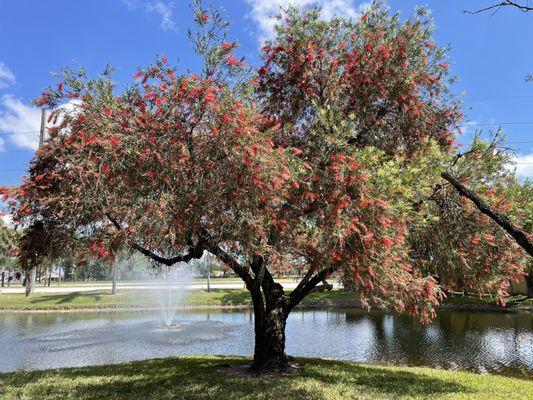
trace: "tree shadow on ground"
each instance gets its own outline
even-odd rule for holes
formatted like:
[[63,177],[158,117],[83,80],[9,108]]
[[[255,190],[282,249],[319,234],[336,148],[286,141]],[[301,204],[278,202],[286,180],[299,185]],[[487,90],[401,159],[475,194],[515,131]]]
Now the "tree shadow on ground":
[[405,396],[415,396],[443,395],[453,393],[468,393],[471,389],[456,382],[448,380],[415,373],[404,370],[393,370],[375,365],[371,366],[335,361],[315,359],[317,360],[306,360],[307,367],[302,371],[302,376],[317,380],[325,384],[334,384],[342,380],[345,384],[363,386],[367,389],[376,392],[392,395],[400,393]]
[[250,295],[248,291],[240,291],[232,289],[217,289],[211,291],[218,294],[222,305],[237,305],[250,304],[252,303]]
[[54,304],[64,304],[73,302],[77,300],[98,301],[102,299],[102,293],[97,291],[82,291],[84,292],[78,291],[80,292],[71,292],[62,294],[56,293],[49,295],[44,295],[37,297],[31,299],[30,303],[37,304],[47,302],[51,302]]
[[190,358],[171,358],[113,365],[0,375],[0,398],[3,391],[14,399],[25,390],[34,398],[45,399],[126,399],[130,400],[145,399],[215,399],[219,400],[270,399],[318,399],[354,398],[363,393],[370,398],[396,398],[405,396],[413,398],[439,397],[455,393],[469,393],[470,389],[455,382],[418,373],[325,360],[305,360],[301,372],[293,376],[264,378],[227,376],[218,371],[219,364],[242,364],[250,361],[242,358],[209,356]]

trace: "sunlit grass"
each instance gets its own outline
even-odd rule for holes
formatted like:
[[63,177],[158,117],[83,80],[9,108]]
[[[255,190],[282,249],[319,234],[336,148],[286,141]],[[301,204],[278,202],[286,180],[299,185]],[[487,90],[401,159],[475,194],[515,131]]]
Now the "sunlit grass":
[[367,400],[394,399],[478,399],[484,400],[501,399],[533,399],[533,382],[519,379],[496,376],[485,376],[462,372],[452,372],[427,368],[407,368],[369,365],[314,359],[301,359],[302,369],[297,375],[283,377],[259,378],[228,376],[219,371],[219,365],[243,363],[249,361],[244,358],[207,356],[191,357],[184,357],[160,359],[114,365],[32,372],[19,372],[0,375],[0,398],[5,400],[24,399],[74,399],[78,400],[101,399],[111,400],[116,399],[140,400],[149,399],[215,399],[219,400],[272,399],[322,399],[326,400],[349,399]]

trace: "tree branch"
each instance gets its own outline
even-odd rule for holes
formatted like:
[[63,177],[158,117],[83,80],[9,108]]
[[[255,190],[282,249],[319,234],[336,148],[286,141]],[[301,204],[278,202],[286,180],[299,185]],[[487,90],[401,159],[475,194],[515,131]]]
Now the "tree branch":
[[493,15],[497,12],[503,7],[507,7],[508,6],[517,8],[521,11],[526,13],[533,10],[533,6],[526,5],[513,1],[505,0],[507,1],[502,1],[478,10],[470,11],[472,10],[464,10],[464,13],[471,14],[476,14],[492,10],[496,10],[491,14]]
[[[320,282],[325,282],[325,279],[337,270],[341,265],[334,265],[318,273],[310,279],[305,285],[301,286],[299,290],[292,291],[290,295],[288,308],[289,310],[293,308],[298,304],[309,294],[315,289]],[[327,283],[324,285],[320,285],[323,286],[328,285]]]
[[[191,246],[189,253],[169,258],[163,257],[157,254],[150,250],[143,247],[137,243],[128,240],[128,244],[134,249],[138,251],[144,255],[157,262],[163,264],[167,266],[171,266],[179,262],[188,262],[193,259],[197,259],[201,258],[205,249],[205,244],[204,239],[200,238],[195,246]],[[122,230],[122,227],[115,218],[113,218],[110,214],[106,213],[106,216],[119,232]]]
[[249,272],[243,267],[229,254],[221,248],[216,244],[212,243],[207,246],[207,250],[219,258],[223,262],[229,266],[245,283],[248,289],[248,290],[252,290],[254,286],[254,282]]
[[515,225],[504,215],[494,210],[483,201],[478,195],[471,191],[455,178],[447,172],[445,172],[440,175],[451,184],[461,195],[466,197],[472,201],[481,212],[490,218],[503,228],[506,232],[512,236],[515,240],[529,255],[533,257],[533,243],[529,237],[530,235],[519,227]]

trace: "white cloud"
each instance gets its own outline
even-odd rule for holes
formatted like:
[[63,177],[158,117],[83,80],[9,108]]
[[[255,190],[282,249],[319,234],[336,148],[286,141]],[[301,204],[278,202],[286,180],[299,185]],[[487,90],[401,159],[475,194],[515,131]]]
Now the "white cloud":
[[521,155],[514,157],[514,161],[517,175],[522,178],[529,178],[529,179],[533,178],[533,153]]
[[274,29],[275,21],[271,17],[276,14],[282,9],[292,5],[302,8],[313,7],[321,7],[323,18],[330,19],[335,16],[356,17],[369,8],[371,3],[367,1],[363,2],[359,2],[354,0],[294,0],[290,1],[284,0],[245,0],[252,8],[249,15],[257,24],[259,29],[258,36],[259,43],[263,43],[265,39],[270,39],[274,37]]
[[[177,27],[175,22],[173,16],[174,1],[167,2],[160,0],[150,1],[144,4],[144,8],[145,12],[150,13],[154,12],[160,15],[161,21],[160,27],[165,31],[176,31]],[[140,4],[140,0],[121,0],[126,6],[129,10],[136,10]]]
[[166,31],[176,31],[177,29],[176,25],[173,19],[173,8],[174,4],[171,2],[167,4],[162,1],[155,1],[147,4],[146,9],[147,12],[156,12],[160,15],[161,19],[161,28]]
[[4,214],[0,216],[0,219],[3,221],[4,225],[10,228],[13,228],[14,224],[13,225],[12,217],[8,214]]
[[[41,109],[27,105],[10,95],[3,95],[0,99],[0,131],[10,134],[9,138],[12,143],[18,147],[26,148],[36,150],[39,143],[39,133],[41,121]],[[77,100],[72,100],[61,106],[62,111],[69,113],[75,112],[76,106],[81,101]],[[47,128],[54,125],[51,123],[46,123]],[[60,124],[60,117],[56,123]]]
[[19,147],[34,149],[38,147],[41,112],[38,108],[25,105],[19,100],[10,95],[3,95],[0,99],[0,131],[11,134],[9,137],[12,142]]
[[15,83],[15,76],[6,65],[2,62],[0,62],[0,89],[7,87],[14,83]]

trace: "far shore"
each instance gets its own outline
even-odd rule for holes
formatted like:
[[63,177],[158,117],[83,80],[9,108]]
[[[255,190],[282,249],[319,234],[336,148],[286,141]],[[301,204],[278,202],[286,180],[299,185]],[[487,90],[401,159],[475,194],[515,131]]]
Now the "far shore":
[[[137,291],[129,289],[119,289],[115,295],[110,295],[109,290],[95,289],[97,290],[62,293],[37,293],[30,297],[17,293],[0,293],[0,313],[52,313],[97,312],[143,312],[159,310],[156,297],[160,295],[157,290],[143,290],[141,296]],[[197,289],[187,289],[182,303],[175,308],[180,311],[223,311],[251,309],[252,305],[247,291],[243,289],[214,289],[209,292]],[[510,298],[506,307],[499,306],[489,299],[470,296],[452,296],[439,306],[438,310],[476,311],[513,313],[522,312],[533,312],[533,299],[527,299],[523,296],[515,296]],[[336,308],[348,308],[359,309],[363,308],[360,302],[355,298],[354,294],[340,289],[336,289],[329,292],[313,293],[297,307],[301,309]]]

